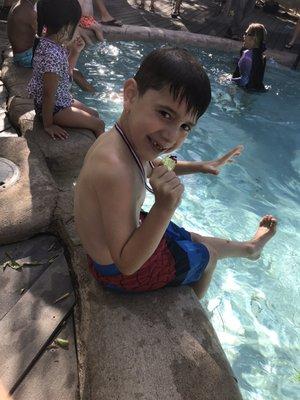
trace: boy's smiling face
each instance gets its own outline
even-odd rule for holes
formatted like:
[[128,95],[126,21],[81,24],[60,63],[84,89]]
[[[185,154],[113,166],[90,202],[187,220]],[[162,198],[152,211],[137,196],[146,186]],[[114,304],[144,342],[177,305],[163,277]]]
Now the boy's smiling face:
[[185,100],[181,102],[174,100],[170,92],[169,87],[165,87],[160,90],[155,90],[149,89],[140,97],[135,79],[131,79],[125,82],[124,91],[124,113],[126,120],[126,133],[129,139],[142,160],[152,160],[156,158],[161,154],[170,152],[179,147],[185,139],[190,131],[197,121],[196,116],[189,112],[188,114]]

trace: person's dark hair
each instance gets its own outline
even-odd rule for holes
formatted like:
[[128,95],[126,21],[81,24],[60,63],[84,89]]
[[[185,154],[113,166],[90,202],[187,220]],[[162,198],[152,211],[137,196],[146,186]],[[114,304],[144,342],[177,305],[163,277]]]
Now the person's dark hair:
[[187,112],[191,112],[198,118],[205,112],[211,100],[211,90],[209,78],[201,64],[187,50],[178,48],[161,48],[151,52],[144,59],[134,78],[137,83],[138,89],[141,96],[149,89],[160,90],[164,87],[169,86],[170,92],[174,99],[180,102],[185,101],[187,105]]
[[80,19],[82,14],[81,7],[78,0],[39,0],[37,3],[37,35],[41,36],[44,26],[49,34],[54,34],[58,33],[64,26],[69,26],[73,29],[70,30],[70,39],[73,37],[75,30]]

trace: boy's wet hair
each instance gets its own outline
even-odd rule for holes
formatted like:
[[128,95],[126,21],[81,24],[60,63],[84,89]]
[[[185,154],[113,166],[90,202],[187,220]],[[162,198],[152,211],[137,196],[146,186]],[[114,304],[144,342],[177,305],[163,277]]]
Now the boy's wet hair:
[[71,40],[73,36],[82,14],[81,7],[78,0],[39,0],[37,3],[37,32],[38,36],[42,35],[43,30],[44,26],[49,34],[55,34],[59,32],[62,28],[67,26],[71,27],[69,37]]
[[149,89],[160,90],[164,87],[169,86],[170,92],[174,99],[180,102],[185,101],[187,105],[187,112],[195,115],[197,119],[205,112],[211,100],[211,89],[209,79],[203,67],[187,50],[179,48],[161,48],[153,51],[145,57],[134,78],[137,83],[138,89],[141,96]]

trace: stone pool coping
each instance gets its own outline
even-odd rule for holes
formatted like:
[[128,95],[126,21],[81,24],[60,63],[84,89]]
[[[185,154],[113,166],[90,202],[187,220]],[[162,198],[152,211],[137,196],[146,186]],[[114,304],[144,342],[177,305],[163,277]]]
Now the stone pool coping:
[[[176,31],[160,28],[137,26],[129,25],[125,25],[120,27],[103,26],[104,37],[108,40],[116,41],[120,40],[129,41],[133,40],[155,42],[162,42],[174,45],[189,45],[207,49],[217,50],[231,53],[235,52],[238,53],[241,47],[241,42],[215,36],[180,31]],[[291,53],[286,51],[268,50],[266,52],[267,57],[273,59],[281,65],[291,67],[297,58],[297,54]]]

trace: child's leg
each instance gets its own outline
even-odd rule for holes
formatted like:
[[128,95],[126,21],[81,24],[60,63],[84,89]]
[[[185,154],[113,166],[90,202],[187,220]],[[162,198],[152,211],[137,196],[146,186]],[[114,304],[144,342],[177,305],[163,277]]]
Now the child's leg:
[[53,117],[53,122],[58,125],[63,127],[76,128],[82,128],[89,129],[93,131],[96,137],[97,137],[105,131],[105,126],[104,122],[97,117],[92,115],[88,112],[82,109],[72,106],[73,107],[66,108],[56,113]]
[[269,215],[263,217],[260,223],[256,233],[253,238],[248,241],[240,242],[210,237],[204,237],[194,233],[191,234],[193,241],[203,243],[208,248],[210,255],[210,260],[208,265],[206,268],[204,273],[199,281],[192,285],[193,288],[199,298],[204,295],[210,283],[216,264],[219,259],[235,257],[241,257],[255,260],[255,259],[259,258],[261,252],[266,243],[271,239],[276,232],[277,221],[273,216]]
[[98,41],[103,42],[104,39],[102,29],[100,25],[101,24],[95,23],[90,26],[91,31],[92,29]]
[[77,69],[73,69],[73,79],[74,81],[82,90],[93,93],[95,92],[95,88],[89,83],[81,72]]
[[74,99],[73,100],[72,106],[84,111],[97,118],[100,118],[98,112],[94,109],[87,106],[83,103],[78,100]]

